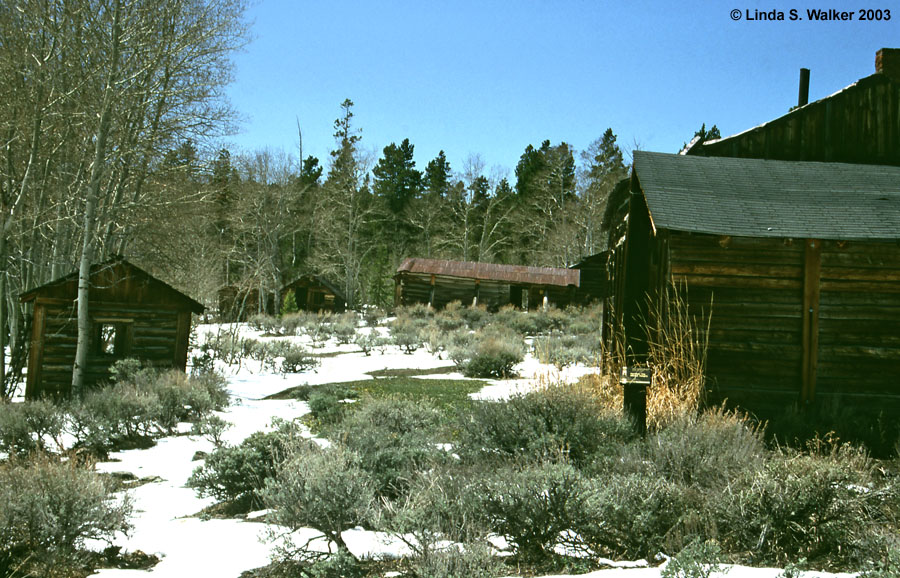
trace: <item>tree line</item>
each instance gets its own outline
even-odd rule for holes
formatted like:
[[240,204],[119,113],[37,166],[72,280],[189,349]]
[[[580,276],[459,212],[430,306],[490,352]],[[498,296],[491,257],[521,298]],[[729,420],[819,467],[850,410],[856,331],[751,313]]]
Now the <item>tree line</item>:
[[513,181],[499,168],[488,169],[480,155],[470,155],[460,167],[451,167],[444,150],[419,170],[414,159],[414,144],[407,139],[387,145],[377,159],[362,146],[362,132],[355,122],[351,99],[340,104],[340,114],[334,123],[334,147],[325,163],[310,155],[300,162],[285,154],[265,150],[234,156],[222,149],[212,164],[211,175],[205,182],[197,169],[187,171],[198,176],[197,187],[209,187],[216,200],[215,232],[222,256],[220,283],[277,295],[279,286],[304,273],[322,274],[342,288],[351,305],[371,304],[389,307],[393,297],[393,275],[403,258],[414,257],[558,267],[567,267],[603,249],[600,226],[607,199],[615,184],[628,174],[624,155],[611,128],[579,154],[566,142],[526,147],[516,167]]

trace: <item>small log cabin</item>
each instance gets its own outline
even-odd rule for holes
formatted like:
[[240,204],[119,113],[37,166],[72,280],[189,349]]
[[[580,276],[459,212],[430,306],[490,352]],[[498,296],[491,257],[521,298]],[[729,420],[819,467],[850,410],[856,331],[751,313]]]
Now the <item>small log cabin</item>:
[[654,318],[651,303],[676,286],[691,315],[709,321],[707,371],[714,402],[723,400],[763,414],[822,401],[900,414],[900,167],[689,156],[635,151],[629,193],[610,200],[616,207],[608,213],[611,295],[606,302],[604,334],[608,347],[624,346],[629,363],[640,362],[647,352],[646,320]]
[[[88,385],[95,385],[109,378],[109,368],[115,361],[128,357],[135,357],[156,366],[168,366],[185,370],[187,359],[192,314],[202,314],[204,306],[120,257],[92,266],[89,293],[89,310],[92,322],[91,341],[85,380]],[[20,295],[20,301],[33,304],[33,322],[26,383],[26,399],[66,396],[70,391],[77,338],[77,308],[76,301],[78,277],[76,272]]]
[[507,265],[415,258],[408,258],[401,263],[395,276],[395,306],[408,305],[417,303],[428,304],[439,309],[454,301],[460,301],[463,305],[481,304],[492,310],[510,304],[527,309],[531,309],[552,304],[561,308],[575,301],[581,271],[571,269]]
[[318,275],[304,275],[283,287],[281,291],[282,300],[288,291],[293,291],[297,305],[300,310],[316,312],[322,311],[343,312],[347,307],[347,301],[344,293],[328,280]]

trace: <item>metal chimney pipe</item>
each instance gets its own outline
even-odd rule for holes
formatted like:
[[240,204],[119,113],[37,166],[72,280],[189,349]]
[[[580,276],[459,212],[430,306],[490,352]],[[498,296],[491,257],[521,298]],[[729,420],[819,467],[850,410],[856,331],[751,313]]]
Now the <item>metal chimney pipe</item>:
[[799,92],[798,101],[798,107],[802,107],[808,103],[809,93],[810,70],[806,68],[800,68],[800,75]]

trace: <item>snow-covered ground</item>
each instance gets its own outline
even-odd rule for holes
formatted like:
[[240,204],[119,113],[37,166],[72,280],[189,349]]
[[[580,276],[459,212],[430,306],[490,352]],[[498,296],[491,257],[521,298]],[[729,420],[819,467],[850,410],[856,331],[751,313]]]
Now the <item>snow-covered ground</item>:
[[[97,575],[103,578],[213,576],[220,578],[237,578],[242,572],[268,564],[274,546],[266,540],[267,526],[261,523],[236,519],[203,519],[192,516],[213,503],[212,499],[200,499],[184,485],[190,475],[202,462],[193,460],[195,452],[212,452],[212,443],[204,438],[183,435],[162,439],[153,448],[118,452],[110,456],[114,461],[97,464],[97,469],[106,472],[126,472],[151,481],[131,490],[135,506],[134,528],[130,535],[115,540],[126,552],[139,550],[159,556],[162,561],[149,571],[108,569],[100,570]],[[432,368],[447,366],[449,362],[421,350],[406,355],[393,346],[366,356],[353,346],[330,344],[315,351],[322,353],[341,352],[335,356],[322,358],[320,367],[303,374],[284,376],[258,371],[258,363],[249,362],[236,371],[225,369],[234,404],[219,415],[232,424],[222,438],[230,444],[238,443],[254,432],[270,429],[273,418],[293,419],[308,412],[305,402],[286,400],[263,400],[267,396],[294,386],[371,379],[367,372],[383,369]],[[517,368],[520,379],[493,381],[472,397],[483,399],[498,399],[533,388],[543,382],[576,379],[591,369],[582,367],[568,368],[562,372],[529,358]],[[345,533],[344,538],[353,553],[358,556],[401,556],[407,553],[402,544],[393,543],[381,534],[357,529]],[[583,575],[592,578],[660,578],[660,568],[635,568],[626,563],[619,567]],[[730,567],[727,575],[732,578],[776,578],[782,570],[739,567]],[[808,578],[834,578],[854,575],[807,572],[802,575]],[[213,326],[201,326],[199,332],[214,331]],[[300,532],[311,537],[315,530]],[[248,331],[248,336],[259,338],[258,334]],[[463,378],[452,373],[451,378]]]

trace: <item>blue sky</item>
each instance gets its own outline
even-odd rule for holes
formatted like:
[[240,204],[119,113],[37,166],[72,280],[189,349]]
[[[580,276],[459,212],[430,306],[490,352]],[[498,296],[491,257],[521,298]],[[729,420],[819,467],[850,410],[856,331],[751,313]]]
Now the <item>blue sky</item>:
[[[333,123],[345,98],[353,99],[356,125],[362,129],[362,146],[380,156],[384,146],[410,138],[420,170],[443,149],[457,172],[470,154],[480,154],[488,168],[498,165],[513,175],[516,162],[528,144],[568,142],[579,152],[611,126],[621,147],[675,153],[703,123],[718,125],[723,135],[736,133],[784,114],[797,101],[799,68],[811,68],[810,101],[822,98],[874,72],[875,53],[881,47],[900,47],[900,3],[883,0],[839,1],[779,0],[763,3],[747,0],[703,0],[676,2],[577,0],[377,0],[260,0],[249,10],[254,40],[235,58],[235,80],[227,95],[243,118],[242,131],[228,139],[233,150],[279,149],[298,154],[297,118],[302,126],[304,154],[317,156],[324,165],[334,144]],[[857,19],[860,9],[893,9],[891,21],[810,22],[804,17],[810,8],[853,10]],[[804,21],[747,21],[747,12],[781,10],[787,19],[793,7]],[[732,20],[731,10],[739,10],[742,19]]]

